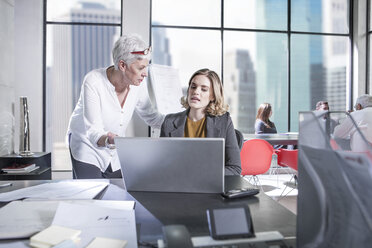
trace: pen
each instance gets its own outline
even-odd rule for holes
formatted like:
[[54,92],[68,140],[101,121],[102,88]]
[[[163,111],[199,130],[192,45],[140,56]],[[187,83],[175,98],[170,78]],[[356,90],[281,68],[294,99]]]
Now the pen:
[[4,183],[6,184],[2,184],[1,183],[0,188],[9,187],[7,186],[12,186],[12,183]]

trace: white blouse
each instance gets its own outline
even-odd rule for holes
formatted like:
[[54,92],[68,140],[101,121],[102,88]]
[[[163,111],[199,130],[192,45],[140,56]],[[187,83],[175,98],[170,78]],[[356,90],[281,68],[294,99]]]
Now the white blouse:
[[102,68],[91,71],[87,74],[84,79],[79,100],[71,116],[67,133],[67,141],[71,133],[70,147],[73,157],[77,160],[97,166],[104,173],[111,162],[112,171],[120,170],[120,163],[115,149],[109,149],[105,147],[98,147],[97,143],[101,136],[111,132],[120,136],[125,136],[125,133],[134,111],[150,126],[156,128],[160,128],[163,121],[164,117],[153,108],[148,95],[146,80],[143,81],[140,86],[131,86],[125,102],[122,109],[116,93],[115,88],[108,79],[106,73],[106,68]]
[[[346,138],[350,138],[350,144],[352,151],[360,152],[364,152],[368,150],[368,146],[363,139],[352,122],[350,118],[346,118],[342,123],[335,128],[334,133],[334,137]],[[372,107],[368,107],[361,110],[354,111],[350,114],[363,135],[367,140],[369,142],[372,144]]]

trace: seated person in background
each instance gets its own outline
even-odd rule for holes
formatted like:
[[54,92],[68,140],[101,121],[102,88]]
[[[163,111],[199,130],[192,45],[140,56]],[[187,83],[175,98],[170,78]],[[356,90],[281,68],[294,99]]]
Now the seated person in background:
[[[337,121],[331,118],[330,117],[329,113],[325,114],[324,113],[324,118],[326,131],[329,136],[332,132],[333,134],[334,129],[337,124]],[[316,111],[329,111],[329,105],[327,101],[318,101],[316,105]],[[329,122],[326,121],[329,120]]]
[[[372,144],[372,96],[366,94],[357,98],[355,106],[356,111],[350,114],[353,119],[360,130],[368,142]],[[340,125],[336,126],[334,133],[334,138],[350,138],[350,144],[352,151],[363,152],[368,150],[368,146],[363,139],[352,122],[350,118],[346,118]]]
[[274,123],[269,120],[272,114],[272,108],[270,104],[268,103],[262,103],[259,107],[256,117],[255,128],[255,134],[272,133],[277,133],[277,131]]
[[228,106],[224,102],[224,94],[222,84],[217,73],[208,69],[201,69],[194,73],[190,79],[186,97],[181,98],[181,103],[186,109],[185,111],[167,115],[162,125],[160,136],[165,137],[220,137],[225,139],[225,175],[240,175],[241,171],[240,150],[237,141],[234,127],[230,115],[227,111]]
[[322,110],[320,111],[329,111],[329,106],[327,101],[318,101],[316,105],[316,110],[318,111]]

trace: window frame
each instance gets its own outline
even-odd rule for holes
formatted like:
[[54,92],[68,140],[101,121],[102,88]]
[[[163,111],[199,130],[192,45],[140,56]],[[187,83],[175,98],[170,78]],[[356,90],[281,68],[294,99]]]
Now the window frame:
[[[288,64],[287,72],[288,74],[288,87],[287,91],[288,99],[288,113],[287,128],[288,132],[291,132],[291,48],[291,35],[294,34],[310,35],[331,36],[336,36],[349,37],[350,42],[349,43],[350,59],[349,63],[350,71],[349,78],[346,78],[347,83],[346,87],[348,90],[348,94],[346,99],[349,99],[349,102],[344,102],[350,107],[352,107],[353,97],[353,87],[354,83],[353,76],[354,70],[353,59],[354,61],[353,45],[354,41],[353,36],[353,12],[354,0],[348,0],[349,8],[349,32],[344,34],[324,32],[314,32],[292,31],[291,28],[291,4],[292,0],[287,0],[287,30],[254,29],[250,28],[224,28],[224,4],[225,0],[220,0],[221,8],[221,27],[193,26],[165,25],[153,24],[152,15],[152,10],[153,0],[150,0],[150,45],[152,41],[152,32],[153,28],[187,29],[208,30],[215,30],[220,31],[221,35],[221,79],[223,84],[224,72],[224,31],[254,32],[275,33],[287,34]],[[366,11],[370,11],[368,7]],[[368,4],[371,0],[368,0]],[[367,43],[368,45],[368,38]],[[368,66],[368,59],[367,64]]]
[[47,137],[46,129],[47,129],[46,123],[47,119],[47,115],[46,108],[47,110],[46,91],[47,87],[46,76],[46,72],[47,50],[46,52],[47,44],[47,29],[48,25],[72,25],[70,26],[76,25],[95,26],[99,26],[120,27],[120,35],[124,34],[123,33],[123,0],[120,1],[120,23],[107,23],[85,22],[78,22],[70,21],[72,22],[49,21],[47,19],[47,4],[48,0],[43,0],[43,84],[42,82],[43,95],[42,104],[43,108],[42,113],[43,111],[43,117],[42,124],[43,126],[42,131],[43,143],[42,141],[43,151],[46,151]]

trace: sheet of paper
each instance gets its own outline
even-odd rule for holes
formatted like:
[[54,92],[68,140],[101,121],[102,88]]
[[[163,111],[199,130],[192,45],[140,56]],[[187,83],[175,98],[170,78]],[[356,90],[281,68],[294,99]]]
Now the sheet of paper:
[[96,237],[100,237],[124,240],[128,241],[126,247],[133,248],[137,247],[137,240],[135,216],[134,210],[120,210],[94,205],[87,207],[87,206],[76,203],[61,202],[58,207],[53,221],[53,225],[58,225],[76,229],[82,230],[81,239],[80,243],[77,245],[80,247],[85,247]]
[[109,185],[109,180],[103,179],[105,180],[89,181],[76,181],[76,180],[47,183],[39,185],[16,190],[10,192],[0,193],[0,202],[7,202],[26,198],[39,199],[47,199],[51,200],[66,199],[92,199],[98,194],[106,187]]
[[150,80],[156,101],[156,105],[159,112],[163,114],[175,113],[183,110],[180,100],[182,96],[182,89],[179,77],[179,70],[168,66],[152,64],[150,68]]
[[[21,238],[27,238],[51,225],[57,208],[60,201],[45,201],[41,202],[37,201],[14,201],[1,208],[0,209],[0,239]],[[93,205],[115,209],[128,210],[134,209],[135,203],[134,201],[117,201],[95,200],[77,200],[73,201],[65,201],[91,207]]]

